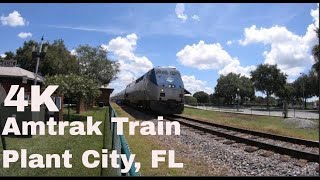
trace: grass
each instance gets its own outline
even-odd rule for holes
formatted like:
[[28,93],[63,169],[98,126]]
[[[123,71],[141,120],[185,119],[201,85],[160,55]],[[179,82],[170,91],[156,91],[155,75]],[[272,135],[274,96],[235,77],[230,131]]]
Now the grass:
[[[191,159],[185,158],[183,154],[181,155],[176,154],[176,158],[175,161],[184,163],[184,167],[180,169],[181,168],[168,168],[168,162],[164,163],[160,162],[159,164],[159,168],[152,168],[152,150],[172,150],[172,148],[163,143],[156,140],[156,136],[152,137],[153,136],[144,136],[139,134],[137,130],[135,135],[128,135],[129,128],[128,127],[128,123],[125,123],[124,128],[124,133],[131,150],[133,154],[136,154],[135,161],[141,163],[141,167],[140,171],[143,177],[144,176],[188,176],[186,175],[199,176],[208,175],[209,171],[211,171],[211,175],[214,170],[213,168],[203,163],[203,161],[196,159]],[[113,103],[112,106],[118,114],[118,117],[128,117],[130,121],[139,121],[134,118],[126,112],[119,106]],[[174,148],[185,148],[185,145],[178,145]],[[216,175],[220,175],[219,172],[213,172]]]
[[[224,125],[228,125],[241,128],[258,131],[276,134],[295,137],[300,138],[319,141],[319,131],[318,126],[308,129],[301,129],[297,128],[290,124],[283,122],[283,118],[279,117],[259,116],[253,115],[249,115],[230,113],[219,112],[206,110],[202,110],[193,108],[185,107],[182,115],[186,116],[200,119],[206,121]],[[313,121],[318,123],[318,120]]]
[[[0,166],[0,176],[100,176],[100,165],[96,168],[90,169],[86,167],[82,164],[82,154],[87,150],[95,150],[100,153],[103,146],[103,136],[95,135],[87,136],[73,136],[69,134],[69,127],[65,129],[65,135],[61,136],[53,136],[49,135],[41,136],[37,135],[30,138],[10,137],[6,137],[7,150],[16,150],[20,153],[20,149],[27,149],[28,155],[33,154],[59,154],[60,156],[66,151],[64,150],[69,150],[72,155],[71,163],[73,167],[69,169],[63,167],[63,161],[61,161],[61,169],[53,168],[46,168],[42,169],[38,168],[35,169],[27,168],[24,169],[20,167],[20,158],[17,163],[12,163],[8,169],[4,169],[2,166],[2,152],[0,156],[1,161]],[[80,115],[76,115],[72,110],[72,120],[86,120],[86,116],[93,116],[93,121],[104,121],[106,113],[107,107],[102,108],[95,108],[92,110],[85,112]],[[103,175],[115,175],[112,169],[108,168],[103,170]],[[108,128],[107,128],[106,137],[110,138]],[[101,132],[103,132],[103,124],[99,126]],[[109,143],[106,143],[106,148],[110,148]],[[110,142],[110,139],[107,139],[107,142]],[[91,158],[91,162],[94,160]]]

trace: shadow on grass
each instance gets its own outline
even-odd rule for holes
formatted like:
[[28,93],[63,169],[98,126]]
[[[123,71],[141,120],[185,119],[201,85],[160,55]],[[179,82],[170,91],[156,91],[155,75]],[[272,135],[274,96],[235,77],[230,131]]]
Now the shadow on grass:
[[129,105],[118,104],[119,107],[124,111],[134,118],[134,119],[138,120],[147,121],[155,119],[156,117],[155,113],[151,112],[144,111],[141,109],[139,109],[135,107],[127,106]]

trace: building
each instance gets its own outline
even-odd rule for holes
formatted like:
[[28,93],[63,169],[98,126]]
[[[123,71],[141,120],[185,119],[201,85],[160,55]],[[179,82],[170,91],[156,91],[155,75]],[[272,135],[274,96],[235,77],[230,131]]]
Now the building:
[[[1,127],[4,127],[7,117],[16,117],[19,127],[21,126],[22,121],[31,121],[29,120],[38,121],[43,121],[45,118],[45,106],[42,106],[40,112],[31,112],[30,100],[31,92],[31,87],[34,83],[36,77],[35,73],[29,71],[19,67],[16,67],[16,61],[12,60],[0,61],[0,117],[0,121]],[[24,112],[17,112],[16,107],[6,107],[2,104],[5,98],[10,91],[11,85],[19,85],[19,88],[24,87],[25,100],[28,100],[29,104],[25,109]],[[40,85],[44,82],[44,78],[38,75],[37,78],[37,84]]]
[[[4,89],[7,95],[8,91],[9,92],[11,85],[18,85],[23,88],[24,86],[26,99],[30,100],[31,89],[31,85],[34,85],[34,81],[36,77],[34,73],[16,66],[16,63],[10,63],[12,64],[6,63],[0,63],[0,84]],[[37,85],[41,85],[44,79],[40,76],[38,74],[37,79]],[[14,62],[12,60],[8,62]]]
[[114,89],[103,87],[105,86],[101,86],[100,88],[101,94],[97,99],[97,103],[103,103],[103,105],[109,105],[110,99],[110,95],[113,91]]

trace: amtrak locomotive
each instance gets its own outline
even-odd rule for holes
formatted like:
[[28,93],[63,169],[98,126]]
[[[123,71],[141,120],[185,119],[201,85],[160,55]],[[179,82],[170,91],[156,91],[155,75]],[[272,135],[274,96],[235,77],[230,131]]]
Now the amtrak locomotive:
[[187,93],[189,92],[184,89],[184,85],[182,80],[179,71],[174,68],[162,68],[158,67],[152,69],[139,78],[133,82],[127,85],[125,89],[115,95],[111,99],[114,101],[120,101],[129,104],[142,107],[143,109],[150,110],[156,112],[160,114],[181,114],[184,108],[184,96],[185,92]]

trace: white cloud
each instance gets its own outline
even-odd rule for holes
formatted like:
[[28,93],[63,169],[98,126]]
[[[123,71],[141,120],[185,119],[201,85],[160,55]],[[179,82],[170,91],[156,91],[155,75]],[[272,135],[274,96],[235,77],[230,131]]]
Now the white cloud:
[[227,40],[227,45],[232,45],[233,43],[233,41],[229,40],[228,42]]
[[196,93],[194,92],[203,91],[209,94],[212,94],[214,90],[211,88],[207,86],[207,82],[205,81],[199,80],[193,75],[189,76],[187,75],[183,75],[182,78],[184,85],[185,89],[192,93],[192,94]]
[[196,21],[200,21],[200,17],[197,15],[193,15],[191,18]]
[[176,5],[175,12],[178,18],[182,20],[184,23],[188,18],[188,17],[185,13],[184,15],[185,8],[184,3],[177,3]]
[[241,67],[238,59],[230,56],[228,52],[224,50],[222,46],[218,43],[212,44],[207,44],[201,40],[198,44],[188,45],[186,46],[176,54],[179,62],[183,65],[199,69],[200,70],[212,69],[215,70],[220,70],[219,73],[222,74],[226,74],[231,72],[240,73],[244,75],[248,75],[250,71],[255,66]]
[[136,34],[133,33],[128,35],[124,38],[122,37],[118,37],[114,39],[111,40],[108,45],[102,45],[102,49],[103,47],[105,50],[113,52],[115,55],[121,59],[127,59],[132,60],[134,59],[134,55],[133,51],[134,51],[136,46],[136,42],[138,38]]
[[73,48],[70,52],[70,54],[74,56],[77,55],[75,48],[74,50]]
[[232,57],[223,49],[219,43],[213,44],[207,44],[203,41],[202,40],[197,43],[199,44],[187,45],[181,50],[176,54],[180,63],[183,65],[196,68],[201,70],[206,69],[219,69],[225,66],[233,61]]
[[6,56],[6,54],[0,54],[1,59],[2,58],[5,58]]
[[0,18],[2,25],[3,25],[7,26],[6,25],[14,27],[17,26],[23,26],[29,23],[23,18],[19,12],[15,10],[16,11],[14,11],[7,16],[3,16],[3,14]]
[[286,27],[280,26],[274,26],[270,28],[262,28],[264,27],[257,28],[254,24],[249,28],[245,28],[244,33],[244,39],[239,41],[240,44],[244,46],[254,43],[262,43],[266,45],[270,45],[271,49],[268,51],[263,52],[264,59],[265,57],[264,63],[273,64],[278,64],[278,67],[284,72],[290,76],[298,76],[300,72],[303,72],[305,67],[313,63],[313,59],[310,53],[313,46],[319,41],[314,30],[317,27],[319,27],[319,7],[315,10],[311,10],[310,14],[313,18],[313,23],[308,26],[305,35],[301,36],[297,35],[290,31]]
[[234,59],[232,62],[227,65],[222,69],[218,72],[219,74],[226,75],[231,72],[243,75],[249,78],[250,76],[251,78],[250,71],[252,71],[256,69],[256,66],[253,65],[244,67],[242,66],[240,66],[240,61],[238,59]]
[[20,32],[17,36],[23,39],[30,37],[32,37],[32,33],[28,32]]
[[112,54],[116,60],[118,60],[120,72],[117,76],[119,78],[109,84],[109,87],[114,88],[116,93],[124,89],[126,85],[127,85],[137,78],[145,73],[153,67],[152,63],[147,57],[143,56],[139,56],[135,54],[136,45],[137,45],[138,36],[134,32],[124,37],[118,37],[110,40],[108,44],[101,44],[101,48]]
[[287,81],[288,83],[292,83],[296,80],[292,78],[288,78]]

